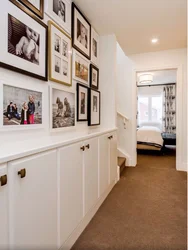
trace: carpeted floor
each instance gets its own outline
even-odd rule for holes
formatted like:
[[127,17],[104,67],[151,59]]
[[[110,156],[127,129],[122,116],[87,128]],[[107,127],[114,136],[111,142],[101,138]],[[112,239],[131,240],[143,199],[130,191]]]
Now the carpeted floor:
[[158,156],[138,155],[138,164],[136,168],[126,168],[120,181],[114,188],[96,214],[83,233],[72,248],[72,250],[136,250],[186,250],[187,236],[187,176],[185,172],[177,172],[175,169],[175,156],[172,155]]

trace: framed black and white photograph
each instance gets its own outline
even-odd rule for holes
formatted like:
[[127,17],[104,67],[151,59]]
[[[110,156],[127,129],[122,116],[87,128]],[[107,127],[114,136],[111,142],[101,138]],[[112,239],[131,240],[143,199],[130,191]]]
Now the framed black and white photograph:
[[98,89],[99,85],[99,69],[93,65],[91,63],[90,65],[90,87],[96,89]]
[[89,107],[88,111],[89,109],[88,125],[91,126],[100,125],[100,105],[101,101],[100,100],[100,92],[96,90],[92,89],[89,89]]
[[32,12],[40,18],[43,19],[44,13],[44,0],[17,0],[19,1],[32,11]]
[[3,126],[6,127],[16,127],[20,125],[24,127],[33,126],[42,124],[42,108],[43,104],[42,99],[42,92],[37,91],[29,89],[17,87],[5,84],[3,84],[3,110],[2,114],[3,118]]
[[81,54],[76,50],[74,48],[73,53],[73,78],[78,81],[87,85],[88,87],[89,85],[89,74],[90,68],[89,70],[90,64],[89,60],[88,60]]
[[48,56],[47,43],[47,32],[48,34],[47,26],[40,20],[33,15],[33,17],[29,16],[28,12],[30,12],[26,7],[22,5],[18,2],[14,0],[9,0],[11,1],[7,1],[5,5],[3,4],[0,9],[0,15],[1,27],[5,33],[0,40],[0,66],[11,70],[37,78],[43,80],[47,81],[47,60]]
[[99,66],[99,36],[96,31],[92,28],[91,29],[91,59],[92,63],[96,65],[97,66]]
[[88,119],[88,87],[85,86],[81,84],[77,83],[77,121],[87,121]]
[[50,21],[48,22],[49,28],[49,79],[58,83],[64,84],[68,86],[72,86],[72,49],[71,38],[61,29],[54,23]]
[[89,22],[88,22],[86,18],[77,7],[73,2],[72,5],[72,44],[74,48],[75,48],[86,57],[90,60],[91,56],[91,26]]
[[52,87],[51,86],[50,93],[50,127],[52,131],[56,131],[64,129],[64,128],[73,127],[75,126],[75,93],[66,91],[60,88]]
[[69,0],[45,0],[45,11],[48,16],[62,28],[71,35],[71,1]]

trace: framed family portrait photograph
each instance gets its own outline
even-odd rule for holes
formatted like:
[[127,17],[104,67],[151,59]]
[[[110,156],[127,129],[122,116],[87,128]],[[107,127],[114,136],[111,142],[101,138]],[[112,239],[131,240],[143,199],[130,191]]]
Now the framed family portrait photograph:
[[77,83],[77,121],[87,121],[88,119],[88,87],[85,86],[81,84]]
[[31,76],[37,78],[41,80],[47,81],[47,67],[48,53],[47,46],[48,30],[46,25],[39,19],[33,15],[33,18],[28,14],[29,10],[18,2],[14,0],[6,1],[6,4],[1,6],[0,10],[0,14],[1,28],[3,29],[4,33],[0,41],[0,66],[17,72]]
[[90,89],[89,90],[89,112],[88,116],[89,114],[88,125],[91,126],[100,125],[100,102],[101,104],[100,96],[100,92],[96,90]]
[[77,7],[73,2],[72,5],[72,44],[74,48],[75,48],[86,57],[90,60],[91,56],[91,26],[89,22],[88,22],[86,18]]
[[26,6],[28,8],[36,15],[40,18],[43,19],[44,13],[44,0],[17,0]]
[[66,91],[60,88],[51,87],[50,92],[50,127],[52,131],[56,131],[64,129],[64,128],[73,127],[75,126],[75,93]]
[[24,88],[21,88],[5,84],[3,84],[3,110],[2,114],[3,118],[3,126],[6,127],[23,125],[24,127],[27,125],[31,126],[38,125],[42,124],[42,92]]
[[90,65],[90,87],[96,89],[98,89],[99,85],[99,69],[93,65],[91,63]]
[[88,87],[89,85],[89,78],[90,64],[89,60],[88,60],[82,55],[77,51],[74,48],[73,53],[73,78],[78,81],[87,85]]
[[49,79],[58,83],[64,84],[70,86],[72,85],[72,49],[71,38],[61,29],[54,23],[50,21],[48,21],[49,33],[48,31],[49,37],[49,44],[48,42],[49,48]]
[[96,65],[97,66],[99,66],[99,36],[97,32],[92,28],[91,29],[91,59],[92,63]]
[[67,32],[71,35],[71,0],[45,0],[45,13],[57,24]]

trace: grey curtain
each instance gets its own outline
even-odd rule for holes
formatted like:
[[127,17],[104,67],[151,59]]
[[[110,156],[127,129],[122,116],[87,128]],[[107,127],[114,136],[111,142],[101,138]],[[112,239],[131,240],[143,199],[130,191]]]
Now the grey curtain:
[[176,89],[175,85],[168,85],[163,88],[163,132],[176,134]]

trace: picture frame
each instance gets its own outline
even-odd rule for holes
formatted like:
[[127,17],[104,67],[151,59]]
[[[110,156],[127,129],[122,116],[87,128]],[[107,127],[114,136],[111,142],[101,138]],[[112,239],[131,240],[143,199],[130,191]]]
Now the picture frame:
[[99,44],[100,38],[98,34],[94,29],[95,28],[91,27],[91,62],[97,66],[99,66]]
[[19,84],[16,82],[11,83],[8,81],[4,81],[0,80],[0,100],[2,100],[0,104],[0,109],[1,113],[0,120],[0,129],[5,131],[18,130],[32,129],[43,128],[44,126],[44,93],[43,89],[39,86],[39,88],[32,87],[25,87],[23,83]]
[[79,83],[77,83],[77,121],[88,121],[88,108],[89,94],[89,90],[87,86],[86,88],[86,86]]
[[44,15],[44,0],[17,0],[20,2],[24,5],[29,9],[36,15],[40,18],[43,19]]
[[100,108],[101,100],[101,96],[100,91],[92,89],[89,89],[89,100],[88,117],[88,126],[95,126],[100,125],[100,114],[101,112]]
[[19,73],[25,74],[32,77],[45,81],[47,81],[48,75],[48,69],[47,65],[48,55],[47,43],[48,33],[47,25],[46,25],[39,19],[34,15],[30,16],[31,11],[22,5],[18,2],[14,0],[10,0],[1,6],[0,11],[0,18],[2,29],[6,32],[0,41],[0,66]]
[[58,25],[62,28],[70,35],[71,35],[71,0],[45,0],[45,13]]
[[53,132],[65,131],[65,130],[74,128],[76,125],[76,112],[75,108],[76,104],[76,96],[75,92],[71,91],[67,91],[65,88],[53,86],[50,86],[50,131]]
[[91,64],[90,65],[90,87],[94,89],[98,89],[99,87],[99,69],[95,66]]
[[91,25],[89,22],[79,9],[73,2],[72,4],[72,46],[76,49],[88,59],[90,60],[91,56]]
[[73,79],[74,79],[79,82],[85,84],[87,86],[89,86],[90,77],[89,79],[90,71],[90,61],[85,58],[82,54],[77,51],[78,50],[73,49],[73,70],[72,75],[73,73]]
[[48,21],[48,25],[49,31],[48,30],[49,39],[49,43],[48,41],[49,47],[49,79],[52,81],[63,84],[69,86],[73,85],[72,84],[72,47],[71,38],[57,25],[51,21]]

